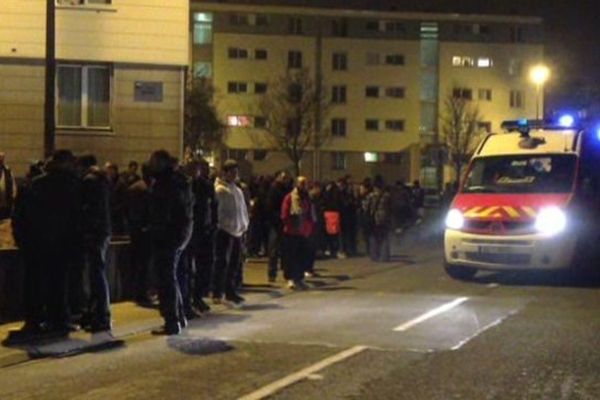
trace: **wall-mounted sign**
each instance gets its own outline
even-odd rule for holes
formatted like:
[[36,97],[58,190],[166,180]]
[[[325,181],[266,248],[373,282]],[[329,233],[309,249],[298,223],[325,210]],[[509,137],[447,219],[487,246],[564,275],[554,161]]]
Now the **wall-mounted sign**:
[[134,88],[134,101],[139,102],[163,102],[163,82],[136,81]]

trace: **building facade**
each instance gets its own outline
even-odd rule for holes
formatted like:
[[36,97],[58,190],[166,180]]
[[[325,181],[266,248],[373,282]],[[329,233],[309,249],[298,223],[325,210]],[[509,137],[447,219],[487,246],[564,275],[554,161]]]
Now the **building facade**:
[[468,99],[478,106],[483,117],[482,130],[497,132],[502,120],[535,116],[536,91],[527,76],[529,66],[541,62],[543,55],[543,26],[540,18],[479,15],[427,14],[239,4],[205,1],[191,1],[190,67],[193,78],[211,78],[217,92],[216,103],[221,117],[229,126],[226,142],[230,156],[249,161],[254,174],[265,174],[291,165],[285,156],[255,139],[263,133],[261,116],[256,114],[256,103],[268,90],[270,84],[291,69],[306,68],[322,80],[332,104],[323,124],[332,132],[331,138],[317,153],[309,152],[302,164],[303,173],[322,179],[333,179],[349,174],[358,180],[378,172],[393,180],[423,179],[428,186],[435,186],[439,180],[439,152],[425,151],[440,140],[440,119],[444,112],[444,101],[450,94]]
[[[189,61],[189,0],[56,0],[56,148],[68,148],[79,154],[94,153],[99,160],[124,165],[130,160],[145,161],[152,150],[163,148],[177,155],[182,153],[183,105],[187,66]],[[19,174],[23,174],[31,161],[44,158],[44,101],[46,0],[4,0],[0,12],[0,129],[0,150],[6,152],[7,160]]]

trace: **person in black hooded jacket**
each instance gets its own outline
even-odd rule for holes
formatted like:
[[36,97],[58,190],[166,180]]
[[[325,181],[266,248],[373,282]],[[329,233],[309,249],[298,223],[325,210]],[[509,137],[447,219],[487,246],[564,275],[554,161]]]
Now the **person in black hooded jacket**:
[[150,192],[149,205],[149,227],[153,245],[155,263],[159,278],[159,297],[162,316],[165,320],[164,328],[152,333],[172,335],[180,333],[187,324],[177,276],[179,260],[192,235],[193,221],[193,196],[190,183],[186,176],[176,168],[177,164],[176,160],[165,150],[154,151],[150,159],[150,166],[154,179]]

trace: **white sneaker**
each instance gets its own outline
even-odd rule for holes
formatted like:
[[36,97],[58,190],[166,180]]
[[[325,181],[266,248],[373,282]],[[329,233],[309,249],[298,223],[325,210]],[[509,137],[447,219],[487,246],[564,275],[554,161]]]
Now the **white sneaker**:
[[337,255],[337,259],[346,259],[347,257],[345,253],[341,252],[340,251]]
[[295,290],[297,288],[296,283],[292,280],[288,280],[287,283],[287,288],[290,289]]
[[324,253],[325,256],[329,257],[331,254],[329,250],[326,250]]

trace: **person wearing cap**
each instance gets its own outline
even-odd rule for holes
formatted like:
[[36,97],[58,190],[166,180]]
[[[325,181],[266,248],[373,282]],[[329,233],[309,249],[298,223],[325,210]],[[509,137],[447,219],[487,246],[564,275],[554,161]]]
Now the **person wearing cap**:
[[215,193],[218,206],[217,211],[217,220],[216,247],[213,280],[213,304],[223,303],[223,294],[225,298],[225,303],[235,307],[241,307],[245,300],[236,291],[235,279],[241,260],[242,238],[249,226],[249,217],[244,194],[236,183],[238,177],[239,169],[237,162],[233,160],[227,160],[222,167],[222,176],[215,180]]

